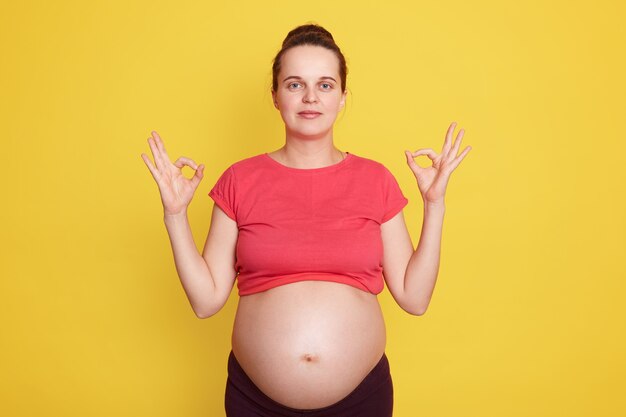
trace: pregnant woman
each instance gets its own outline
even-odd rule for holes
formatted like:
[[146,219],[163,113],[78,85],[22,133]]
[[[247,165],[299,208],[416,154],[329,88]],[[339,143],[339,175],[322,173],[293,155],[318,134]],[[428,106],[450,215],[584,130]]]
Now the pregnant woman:
[[[187,216],[188,206],[202,178],[205,166],[183,156],[172,163],[157,132],[148,141],[155,162],[141,154],[159,188],[164,209],[164,220],[170,238],[179,277],[197,317],[208,318],[222,309],[237,281],[239,301],[234,324],[225,395],[226,416],[392,416],[393,386],[385,349],[387,332],[377,296],[384,288],[383,279],[397,304],[411,315],[424,315],[431,298],[438,273],[445,191],[450,175],[472,148],[468,146],[458,155],[463,129],[452,142],[455,122],[448,128],[441,154],[429,148],[405,153],[407,164],[415,176],[424,205],[424,219],[419,244],[415,250],[401,212],[408,202],[391,172],[379,162],[337,149],[333,141],[333,123],[345,103],[347,70],[344,57],[329,31],[310,23],[291,30],[274,60],[272,98],[285,124],[285,143],[280,149],[239,160],[226,168],[209,193],[215,203],[207,239],[201,256],[194,243]],[[423,154],[433,161],[431,167],[420,167],[413,159]],[[196,171],[190,180],[181,174],[185,164]]]

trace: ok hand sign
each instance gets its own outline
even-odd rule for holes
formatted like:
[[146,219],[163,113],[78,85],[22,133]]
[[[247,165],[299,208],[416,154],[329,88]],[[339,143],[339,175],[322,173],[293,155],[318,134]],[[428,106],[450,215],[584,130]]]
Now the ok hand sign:
[[[419,190],[425,203],[444,204],[445,192],[449,178],[452,172],[459,164],[471,149],[471,146],[467,146],[460,155],[457,155],[464,132],[462,128],[458,134],[453,147],[452,144],[452,136],[457,123],[454,122],[449,126],[441,153],[437,154],[432,148],[423,148],[414,152],[404,151],[407,158],[407,163],[414,174],[417,180]],[[433,162],[431,167],[424,168],[419,166],[413,159],[420,155],[426,155]]]
[[[156,131],[152,131],[152,136],[148,140],[156,166],[154,166],[147,155],[143,153],[141,155],[157,184],[159,188],[164,209],[166,215],[178,214],[186,210],[203,176],[204,165],[200,164],[198,167],[192,159],[180,156],[172,165],[167,154],[162,140]],[[182,173],[182,168],[186,165],[196,170],[195,174],[191,179],[187,179]]]

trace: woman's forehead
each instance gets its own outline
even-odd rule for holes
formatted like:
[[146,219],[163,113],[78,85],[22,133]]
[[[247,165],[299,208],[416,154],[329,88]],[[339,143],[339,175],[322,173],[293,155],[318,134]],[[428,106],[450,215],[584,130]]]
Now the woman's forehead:
[[313,76],[317,77],[326,76],[337,77],[339,72],[339,62],[333,51],[327,49],[319,46],[304,45],[291,48],[284,53],[281,62],[281,72],[285,75],[281,78],[292,76],[309,77]]

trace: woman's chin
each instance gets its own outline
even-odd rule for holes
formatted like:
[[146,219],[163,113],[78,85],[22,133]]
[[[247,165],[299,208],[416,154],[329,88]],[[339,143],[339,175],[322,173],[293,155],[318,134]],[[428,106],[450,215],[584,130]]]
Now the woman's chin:
[[311,138],[313,139],[323,137],[329,133],[332,129],[323,129],[315,128],[317,129],[310,128],[312,129],[298,129],[288,130],[287,133],[291,136],[306,138]]

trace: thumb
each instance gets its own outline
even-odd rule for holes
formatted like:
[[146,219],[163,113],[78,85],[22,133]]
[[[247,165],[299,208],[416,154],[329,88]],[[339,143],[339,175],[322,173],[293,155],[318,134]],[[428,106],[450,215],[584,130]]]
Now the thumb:
[[409,151],[405,149],[405,154],[407,159],[407,163],[413,172],[416,173],[422,168],[415,162],[413,158],[413,154]]
[[194,175],[190,180],[195,190],[203,178],[203,176],[204,164],[200,164],[196,170]]

